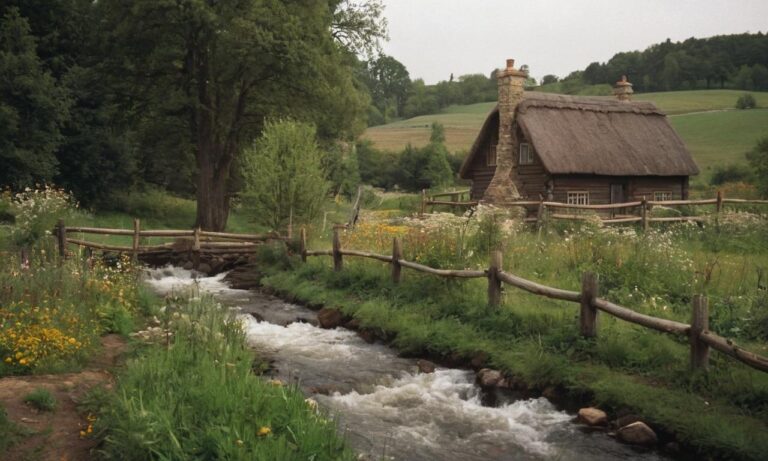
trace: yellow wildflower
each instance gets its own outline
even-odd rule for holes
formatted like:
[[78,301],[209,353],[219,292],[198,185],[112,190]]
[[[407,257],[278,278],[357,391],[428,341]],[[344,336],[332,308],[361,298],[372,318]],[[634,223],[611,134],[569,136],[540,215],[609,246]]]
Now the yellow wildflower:
[[266,436],[272,433],[270,426],[263,426],[261,427],[260,427],[257,433],[258,436]]

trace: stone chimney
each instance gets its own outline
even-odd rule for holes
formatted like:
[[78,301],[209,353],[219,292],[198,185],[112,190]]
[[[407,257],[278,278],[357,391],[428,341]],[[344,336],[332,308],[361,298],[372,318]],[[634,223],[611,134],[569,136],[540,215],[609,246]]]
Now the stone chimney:
[[622,75],[621,80],[615,83],[613,93],[619,101],[630,101],[633,93],[632,84],[627,81],[626,75]]
[[514,68],[514,59],[507,59],[506,68],[497,72],[499,123],[498,143],[496,149],[496,168],[494,176],[484,194],[483,201],[490,204],[499,205],[512,201],[520,199],[520,195],[514,181],[517,161],[515,156],[516,134],[513,128],[516,107],[523,98],[524,88],[524,83],[527,77],[526,73]]

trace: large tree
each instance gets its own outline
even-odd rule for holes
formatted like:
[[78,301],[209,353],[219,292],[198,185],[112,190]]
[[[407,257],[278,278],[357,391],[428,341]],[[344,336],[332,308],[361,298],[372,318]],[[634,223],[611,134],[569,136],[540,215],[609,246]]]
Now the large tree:
[[162,127],[162,138],[174,140],[175,146],[165,146],[177,155],[194,157],[196,169],[197,224],[205,229],[222,230],[226,224],[233,187],[231,183],[235,162],[241,149],[261,132],[265,117],[286,115],[316,123],[320,137],[348,137],[360,128],[367,101],[352,76],[354,57],[344,45],[354,49],[381,35],[376,31],[358,31],[354,27],[369,27],[374,23],[361,21],[353,3],[323,0],[303,0],[288,2],[273,0],[137,0],[130,2],[106,0],[97,4],[103,11],[103,26],[108,33],[106,55],[113,57],[107,64],[115,78],[117,93],[123,95],[122,106],[138,121],[138,131],[144,135],[144,145],[155,145],[160,141],[157,128]]

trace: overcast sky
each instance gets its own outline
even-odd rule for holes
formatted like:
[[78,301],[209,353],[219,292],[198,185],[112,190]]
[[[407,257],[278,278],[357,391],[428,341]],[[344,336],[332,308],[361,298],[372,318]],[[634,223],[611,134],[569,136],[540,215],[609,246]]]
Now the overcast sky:
[[595,61],[605,62],[617,52],[643,49],[669,38],[673,41],[735,33],[768,31],[768,0],[612,0],[384,0],[389,26],[390,41],[384,45],[384,51],[402,62],[408,69],[412,79],[423,78],[428,84],[469,73],[490,73],[491,69],[503,67],[506,58],[516,58],[516,65],[529,64],[531,76],[538,78],[550,73],[562,77]]

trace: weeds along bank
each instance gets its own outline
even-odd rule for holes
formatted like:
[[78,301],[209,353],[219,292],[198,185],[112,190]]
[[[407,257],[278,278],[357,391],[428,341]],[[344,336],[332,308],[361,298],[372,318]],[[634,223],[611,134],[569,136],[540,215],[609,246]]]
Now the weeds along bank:
[[[506,287],[501,308],[487,307],[486,280],[445,280],[404,270],[401,284],[392,285],[388,265],[355,258],[345,258],[342,272],[333,272],[330,258],[312,258],[305,264],[274,249],[259,256],[270,264],[263,284],[311,303],[340,307],[347,314],[360,320],[361,326],[387,332],[396,347],[409,354],[469,359],[485,353],[488,365],[502,369],[533,388],[554,390],[572,399],[595,403],[618,414],[628,412],[647,419],[702,455],[743,459],[761,459],[768,448],[768,376],[718,354],[712,354],[709,373],[690,373],[688,341],[641,328],[606,315],[600,317],[597,339],[583,339],[578,332],[578,307]],[[441,268],[487,269],[489,248],[502,248],[504,255],[504,270],[555,287],[578,290],[582,271],[592,270],[600,274],[600,296],[653,316],[689,322],[692,296],[700,292],[710,297],[711,329],[760,354],[766,354],[768,307],[765,269],[768,265],[768,223],[763,216],[734,212],[702,227],[682,225],[639,232],[633,228],[601,228],[588,224],[577,227],[550,227],[538,234],[488,212],[471,221],[443,214],[421,221],[404,218],[372,220],[379,212],[363,217],[362,224],[342,236],[342,247],[389,254],[395,235],[401,239],[405,259]],[[330,236],[322,235],[310,240],[310,249],[329,248]]]
[[[314,402],[307,402],[297,389],[261,379],[253,370],[254,354],[246,348],[242,326],[232,315],[208,298],[171,298],[164,305],[141,284],[141,270],[125,258],[87,259],[78,253],[60,261],[49,231],[59,218],[85,219],[69,196],[61,190],[45,188],[2,197],[16,221],[2,226],[0,235],[0,376],[46,374],[46,381],[54,380],[57,373],[77,371],[99,353],[100,336],[113,332],[128,336],[156,315],[162,327],[131,341],[131,356],[123,367],[113,370],[117,383],[112,390],[96,387],[80,403],[80,415],[71,414],[74,427],[79,419],[87,422],[79,437],[96,439],[98,446],[93,459],[147,460],[154,459],[314,459],[319,460],[354,459],[336,433],[336,423],[317,412]],[[11,420],[0,401],[0,460],[12,446],[36,434],[19,428],[23,422]],[[53,412],[65,411],[51,406]]]
[[318,412],[315,401],[305,401],[301,392],[278,381],[265,381],[253,373],[253,352],[246,348],[243,326],[230,311],[215,303],[211,297],[189,299],[169,298],[160,317],[165,332],[152,337],[120,373],[116,391],[101,402],[96,435],[103,438],[102,451],[105,459],[135,460],[172,459],[286,460],[295,459],[340,460],[355,458],[336,434],[336,424]]

